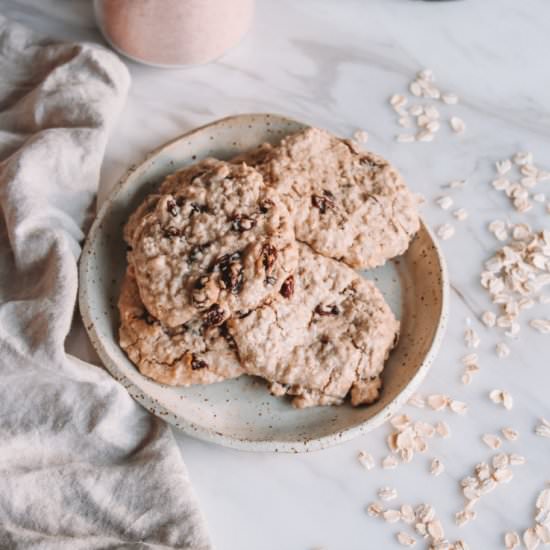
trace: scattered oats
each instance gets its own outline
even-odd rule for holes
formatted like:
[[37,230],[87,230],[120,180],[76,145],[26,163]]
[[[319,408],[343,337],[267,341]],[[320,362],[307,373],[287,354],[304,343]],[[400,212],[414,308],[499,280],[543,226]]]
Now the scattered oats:
[[506,343],[502,342],[500,342],[496,344],[496,351],[498,358],[503,359],[503,358],[507,358],[510,354],[511,352],[509,347]]
[[414,431],[410,428],[406,428],[402,431],[398,432],[396,439],[396,443],[397,449],[412,449],[414,442]]
[[422,523],[427,523],[431,521],[435,518],[435,511],[434,507],[428,504],[419,504],[415,509],[415,513],[418,521]]
[[529,322],[530,326],[536,330],[543,334],[550,334],[550,319],[534,319]]
[[495,220],[489,224],[488,228],[491,233],[500,241],[506,241],[509,237],[505,222],[499,220]]
[[450,437],[450,429],[447,423],[443,421],[438,421],[435,425],[435,431],[439,436],[443,438],[447,438]]
[[502,391],[497,389],[490,391],[489,396],[490,398],[493,403],[498,404],[502,402]]
[[511,183],[508,179],[504,178],[496,178],[498,179],[494,179],[491,183],[494,189],[500,191],[508,191],[510,188]]
[[444,532],[443,527],[439,519],[433,519],[427,523],[427,530],[429,535],[433,538],[435,542],[442,540],[444,537]]
[[411,419],[408,415],[404,414],[400,414],[402,415],[397,415],[393,416],[390,420],[390,424],[395,428],[401,430],[403,430],[411,424]]
[[428,97],[434,99],[439,99],[441,94],[439,90],[437,88],[433,87],[427,87],[425,91],[425,97]]
[[491,477],[481,482],[479,492],[480,490],[480,495],[485,495],[493,491],[497,486],[497,482]]
[[449,404],[449,409],[450,407],[451,411],[457,414],[463,415],[467,413],[468,408],[466,403],[456,400],[451,400]]
[[519,535],[515,532],[506,532],[505,536],[504,537],[505,546],[506,550],[514,550],[519,547],[521,543]]
[[513,400],[512,396],[508,392],[504,391],[502,393],[502,403],[504,407],[508,410],[511,410],[513,407]]
[[410,547],[414,546],[417,542],[415,538],[408,534],[404,532],[398,532],[396,536],[397,540],[401,545],[405,546]]
[[431,424],[421,421],[417,421],[414,425],[414,430],[417,436],[427,437],[428,438],[432,438],[435,434],[435,428]]
[[375,466],[375,462],[373,456],[369,453],[365,451],[360,451],[357,458],[360,463],[366,470],[370,470],[374,468]]
[[436,134],[432,133],[429,129],[425,129],[420,131],[416,134],[416,141],[425,142],[432,142]]
[[499,453],[495,455],[494,455],[492,459],[492,465],[494,469],[504,468],[509,465],[509,456],[505,453]]
[[466,372],[462,374],[461,378],[461,382],[466,385],[469,385],[472,381],[472,377],[470,373],[468,372]]
[[430,131],[431,132],[436,133],[440,128],[440,122],[436,120],[430,120],[426,125],[426,129]]
[[414,142],[415,140],[415,136],[411,134],[398,134],[396,137],[396,141],[402,143],[407,143]]
[[426,537],[428,536],[426,526],[424,523],[418,522],[414,526],[417,533],[424,537]]
[[550,438],[550,422],[544,418],[540,418],[540,423],[536,426],[535,431],[536,435],[541,437]]
[[375,502],[368,505],[367,510],[367,514],[372,517],[377,517],[381,516],[384,512],[385,510],[382,504],[377,502]]
[[466,126],[463,120],[458,117],[455,116],[451,117],[451,118],[449,122],[451,127],[454,132],[459,134],[464,132],[466,128]]
[[469,547],[465,541],[459,539],[459,540],[454,543],[454,549],[451,550],[469,550]]
[[506,160],[496,162],[496,168],[497,172],[499,175],[503,175],[509,172],[512,168],[512,162],[508,159],[504,159]]
[[505,331],[505,335],[512,338],[516,337],[519,334],[521,326],[516,322],[512,322],[508,331]]
[[447,186],[452,189],[459,189],[463,188],[466,184],[466,180],[452,180]]
[[409,86],[410,91],[413,96],[420,97],[422,94],[422,89],[420,85],[417,81],[413,81]]
[[418,117],[424,113],[424,106],[419,104],[414,104],[416,105],[412,105],[409,109],[409,113],[411,116]]
[[378,497],[383,501],[390,501],[396,499],[398,495],[396,488],[388,487],[387,486],[380,489],[379,489],[378,493]]
[[368,140],[369,136],[367,132],[363,130],[357,130],[353,135],[353,140],[358,143],[366,143]]
[[421,437],[415,437],[413,443],[414,447],[414,451],[422,453],[426,452],[428,448],[427,445],[426,441]]
[[425,114],[428,118],[429,119],[433,121],[440,119],[440,115],[439,111],[436,107],[432,105],[427,105],[429,106],[425,106],[424,111]]
[[477,353],[471,353],[462,357],[461,361],[465,366],[476,365],[477,365],[478,361],[478,357]]
[[483,481],[489,479],[491,474],[491,472],[490,468],[488,464],[484,462],[481,462],[474,468],[477,478],[479,481]]
[[511,465],[523,465],[527,462],[524,456],[517,454],[513,453],[509,455],[510,466]]
[[545,489],[540,492],[540,493],[537,498],[536,503],[536,507],[539,509],[546,510],[550,510],[550,489]]
[[417,408],[424,408],[425,406],[425,401],[423,397],[419,394],[418,393],[414,393],[409,399],[407,403],[412,406],[416,407]]
[[511,395],[507,391],[495,389],[490,392],[489,396],[491,400],[496,404],[502,404],[509,411],[513,406],[513,399]]
[[523,213],[527,212],[532,208],[532,204],[526,199],[522,198],[517,198],[513,200],[513,204],[517,211],[521,213]]
[[497,449],[501,447],[502,442],[500,438],[497,436],[493,434],[484,434],[482,437],[483,442],[488,446],[493,449]]
[[496,316],[493,312],[489,311],[485,311],[482,315],[481,319],[482,321],[485,325],[486,326],[490,328],[494,327],[496,322]]
[[427,402],[430,408],[437,411],[445,409],[449,403],[449,397],[444,395],[438,394],[434,394],[427,397]]
[[504,468],[497,468],[493,473],[493,479],[499,483],[506,483],[510,482],[513,478],[513,471],[508,468],[502,467]]
[[465,525],[472,520],[475,519],[476,515],[475,511],[471,510],[461,510],[455,514],[455,521],[456,525],[461,526]]
[[388,509],[390,510],[383,511],[382,516],[386,522],[390,523],[394,523],[398,522],[401,518],[401,514],[399,510]]
[[399,454],[401,459],[404,463],[409,463],[413,460],[414,452],[412,448],[404,448],[399,450]]
[[464,340],[467,347],[477,349],[480,343],[480,339],[478,335],[472,327],[468,327],[465,331],[464,336]]
[[402,521],[408,524],[410,524],[414,523],[415,519],[415,514],[412,506],[408,504],[403,504],[400,509],[401,513],[401,517]]
[[523,536],[523,541],[527,550],[534,550],[540,545],[540,540],[534,528],[530,527],[524,531]]
[[391,96],[390,101],[391,106],[397,111],[398,111],[407,104],[407,98],[403,96],[398,94],[395,94]]
[[467,500],[471,500],[478,499],[480,495],[479,488],[475,487],[468,486],[463,488],[463,494],[464,496]]
[[544,545],[549,544],[550,544],[550,528],[548,525],[544,524],[537,524],[535,527],[536,534]]
[[402,127],[406,128],[410,128],[412,126],[411,119],[407,116],[403,116],[398,119],[398,124]]
[[429,122],[430,122],[430,118],[425,114],[423,114],[417,117],[417,125],[420,127],[426,127]]
[[443,473],[445,468],[443,464],[439,458],[433,458],[431,462],[430,469],[430,473],[436,477]]
[[453,213],[453,216],[459,221],[463,221],[467,219],[468,217],[468,212],[463,208],[458,208],[460,209],[456,209]]
[[387,455],[382,461],[382,468],[384,469],[388,469],[388,470],[397,468],[398,464],[398,462],[397,458],[393,455]]
[[454,105],[458,103],[458,97],[456,94],[452,93],[444,93],[441,95],[441,99],[445,104],[450,105]]
[[519,432],[514,429],[510,427],[506,427],[501,430],[501,431],[505,439],[509,441],[515,441],[517,440],[519,436]]
[[440,208],[444,210],[448,210],[453,204],[453,200],[451,196],[446,195],[444,196],[438,197],[435,202]]
[[534,176],[526,176],[520,179],[520,181],[521,185],[525,188],[530,189],[534,187],[537,183],[537,178]]
[[478,481],[476,477],[471,476],[467,476],[460,481],[460,486],[463,488],[470,487],[474,487],[477,485]]
[[448,224],[442,224],[444,225],[440,225],[437,229],[437,235],[440,239],[445,240],[447,240],[454,236],[455,232],[455,228],[452,225]]
[[533,162],[533,154],[529,152],[519,152],[514,155],[513,160],[513,161],[516,165],[521,166],[528,164],[532,164]]
[[530,238],[532,231],[531,227],[525,223],[515,224],[512,230],[512,235],[515,240],[526,240]]
[[537,167],[532,164],[525,164],[520,167],[520,171],[522,175],[530,177],[537,177],[539,171]]

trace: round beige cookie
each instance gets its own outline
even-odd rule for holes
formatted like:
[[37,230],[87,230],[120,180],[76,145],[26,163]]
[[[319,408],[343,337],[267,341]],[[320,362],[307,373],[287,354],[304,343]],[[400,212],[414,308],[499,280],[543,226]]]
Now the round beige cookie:
[[352,142],[339,139],[324,130],[310,128],[287,137],[276,147],[262,146],[238,158],[255,166],[264,176],[265,181],[281,192],[294,219],[296,239],[309,244],[316,251],[326,256],[344,261],[352,267],[366,269],[382,265],[388,259],[404,253],[419,227],[416,197],[410,192],[401,176],[387,161],[372,153],[358,151]]
[[397,340],[399,324],[381,294],[372,282],[364,279],[344,264],[315,253],[305,244],[299,247],[299,260],[295,273],[286,280],[279,295],[244,317],[229,320],[227,326],[236,344],[241,362],[247,373],[260,376],[274,383],[271,390],[277,394],[286,393],[296,396],[293,402],[298,407],[340,403],[350,394],[352,405],[371,403],[377,398],[381,385],[380,375],[388,355]]
[[232,339],[226,331],[225,326],[212,327],[206,328],[200,321],[194,320],[175,328],[169,328],[164,326],[147,312],[140,298],[135,280],[129,269],[124,279],[118,304],[121,321],[119,332],[119,342],[132,362],[136,365],[142,374],[158,382],[170,385],[185,386],[196,384],[208,384],[240,376],[244,372],[239,362]]
[[261,304],[270,295],[277,293],[286,277],[293,271],[296,260],[296,247],[292,223],[287,209],[274,190],[266,186],[260,173],[242,163],[235,164],[210,159],[168,177],[160,189],[160,196],[152,198],[142,209],[141,219],[131,218],[125,232],[132,248],[127,257],[134,268],[141,298],[149,312],[170,327],[178,326],[200,315],[207,324],[215,327],[232,315],[245,313]]

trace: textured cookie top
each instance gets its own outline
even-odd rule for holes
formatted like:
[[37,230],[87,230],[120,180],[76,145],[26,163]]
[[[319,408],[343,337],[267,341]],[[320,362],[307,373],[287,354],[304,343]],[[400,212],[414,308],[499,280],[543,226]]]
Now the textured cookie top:
[[232,339],[227,333],[224,325],[205,328],[202,322],[194,320],[175,328],[169,328],[164,326],[147,312],[140,298],[137,286],[130,268],[124,279],[118,304],[121,321],[119,332],[119,343],[142,374],[159,382],[172,385],[208,384],[239,376],[244,372],[238,360]]
[[159,194],[146,200],[139,213],[129,220],[125,233],[131,247],[128,258],[134,268],[141,298],[149,312],[168,326],[178,326],[199,315],[208,326],[218,325],[233,314],[238,315],[256,307],[271,295],[278,292],[283,282],[292,271],[296,260],[296,248],[293,229],[287,208],[274,190],[267,187],[259,171],[245,165],[208,159],[190,168],[169,176],[161,186]]
[[307,245],[300,245],[297,271],[286,281],[277,297],[242,318],[228,321],[227,326],[235,341],[242,364],[248,373],[261,376],[283,388],[289,393],[303,397],[295,401],[296,406],[339,402],[351,391],[352,405],[370,402],[378,395],[366,390],[371,389],[376,379],[376,391],[381,387],[378,378],[389,352],[396,341],[399,325],[383,297],[374,284],[358,275],[353,270],[341,263],[312,252]]
[[323,130],[311,128],[287,137],[276,147],[262,146],[240,157],[263,173],[265,181],[284,194],[286,203],[294,219],[296,238],[307,243],[316,251],[326,256],[342,260],[352,267],[365,269],[381,265],[388,259],[403,253],[419,227],[416,200],[397,171],[387,162],[375,154],[356,150],[352,143],[337,138]]

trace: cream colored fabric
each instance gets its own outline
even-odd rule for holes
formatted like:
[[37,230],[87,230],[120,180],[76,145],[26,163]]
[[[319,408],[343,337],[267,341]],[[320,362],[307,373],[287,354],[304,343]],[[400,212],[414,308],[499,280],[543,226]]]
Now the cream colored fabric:
[[100,47],[78,44],[58,44],[40,39],[0,16],[0,537],[1,549],[89,550],[115,548],[165,548],[206,549],[210,546],[184,464],[169,428],[134,402],[122,387],[102,369],[65,354],[64,343],[74,314],[77,291],[77,265],[85,216],[94,198],[107,136],[125,100],[130,80],[126,69],[116,56]]

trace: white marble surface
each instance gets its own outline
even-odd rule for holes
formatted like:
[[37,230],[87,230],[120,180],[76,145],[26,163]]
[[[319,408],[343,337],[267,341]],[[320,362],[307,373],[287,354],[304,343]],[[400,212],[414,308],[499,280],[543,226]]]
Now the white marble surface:
[[[447,256],[453,287],[451,323],[440,355],[421,392],[444,392],[469,403],[467,416],[408,409],[415,418],[446,419],[453,431],[452,438],[432,442],[428,453],[394,471],[363,470],[356,461],[357,451],[365,448],[380,460],[386,453],[387,426],[337,448],[300,456],[255,454],[232,451],[176,434],[200,499],[217,548],[241,550],[307,550],[318,546],[332,550],[371,550],[398,547],[394,537],[399,527],[369,518],[363,509],[383,484],[398,488],[399,502],[434,503],[451,539],[463,537],[473,549],[503,548],[502,534],[507,528],[521,530],[531,524],[535,496],[550,477],[550,440],[535,437],[533,430],[537,417],[550,415],[550,338],[525,328],[519,341],[511,341],[512,357],[498,361],[493,350],[498,335],[474,322],[483,340],[479,351],[482,369],[470,386],[460,384],[463,319],[477,316],[490,304],[477,283],[481,263],[497,245],[485,227],[492,218],[526,220],[537,228],[549,227],[550,216],[540,204],[524,216],[513,213],[506,199],[491,188],[492,163],[521,149],[533,151],[540,166],[550,170],[550,66],[548,62],[550,7],[548,0],[497,0],[442,2],[403,0],[301,0],[260,0],[254,27],[241,45],[215,64],[179,71],[159,71],[129,63],[134,82],[128,103],[108,147],[102,178],[101,198],[129,166],[159,144],[198,125],[232,113],[262,111],[287,114],[345,135],[360,127],[370,132],[369,147],[391,159],[404,173],[412,187],[430,199],[423,214],[435,226],[451,217],[430,202],[448,180],[468,178],[467,188],[453,193],[457,204],[470,211],[469,221],[457,223],[457,236],[442,244]],[[435,142],[426,144],[396,144],[393,138],[398,129],[386,98],[395,91],[403,90],[415,71],[426,66],[434,69],[440,86],[458,92],[463,102],[452,111],[465,119],[468,129],[460,138],[443,129]],[[504,449],[526,455],[529,464],[515,469],[515,480],[484,498],[477,507],[478,520],[462,528],[455,527],[453,517],[463,504],[457,481],[492,452],[479,441],[483,432],[495,432],[508,424],[521,431],[519,442],[506,444]],[[43,32],[70,39],[100,40],[94,25],[90,2],[81,0],[0,0],[0,11]],[[488,401],[487,392],[496,386],[510,390],[515,398],[514,410],[507,412]],[[439,455],[446,465],[446,472],[436,479],[427,473],[429,458]],[[76,330],[70,347],[90,356],[84,337]],[[539,316],[549,316],[548,306],[539,306]]]

